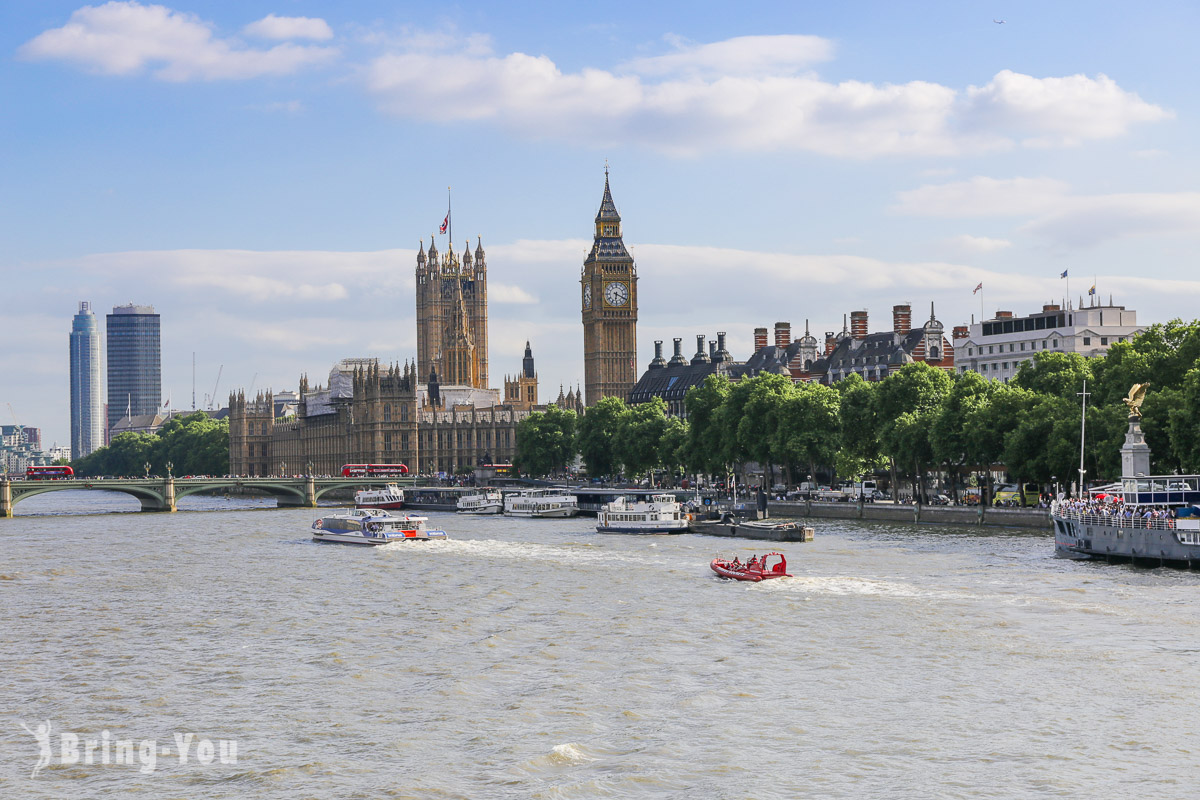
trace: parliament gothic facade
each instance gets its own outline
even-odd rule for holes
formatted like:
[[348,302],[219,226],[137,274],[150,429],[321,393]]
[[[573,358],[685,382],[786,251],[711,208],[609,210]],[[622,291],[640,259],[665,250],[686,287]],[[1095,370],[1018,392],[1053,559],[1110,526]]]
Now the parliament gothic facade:
[[416,295],[417,357],[415,363],[384,365],[374,358],[346,359],[333,366],[327,385],[310,386],[307,376],[301,376],[296,415],[283,417],[270,390],[248,399],[241,391],[230,395],[230,473],[239,475],[338,474],[345,463],[404,463],[415,474],[459,471],[484,463],[510,463],[515,453],[517,423],[545,406],[538,406],[538,381],[531,347],[527,341],[520,372],[504,380],[504,391],[488,388],[487,263],[481,241],[473,253],[465,249],[460,260],[451,246],[441,255],[432,241],[427,251],[422,241],[416,264]]

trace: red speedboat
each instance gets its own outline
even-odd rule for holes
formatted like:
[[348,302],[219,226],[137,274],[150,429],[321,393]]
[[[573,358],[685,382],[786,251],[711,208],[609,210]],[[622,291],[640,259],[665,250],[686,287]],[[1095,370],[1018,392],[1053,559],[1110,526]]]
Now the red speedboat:
[[[743,563],[736,559],[729,561],[715,557],[710,565],[712,570],[722,577],[742,581],[757,582],[772,578],[793,577],[785,571],[787,567],[785,558],[781,553],[773,552],[760,557],[752,557],[749,562]],[[773,558],[778,560],[772,563]]]

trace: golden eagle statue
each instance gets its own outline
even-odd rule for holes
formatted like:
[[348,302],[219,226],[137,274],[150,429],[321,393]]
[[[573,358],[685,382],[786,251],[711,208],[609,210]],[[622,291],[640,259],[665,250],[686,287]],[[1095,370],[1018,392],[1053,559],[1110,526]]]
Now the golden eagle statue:
[[1127,397],[1122,399],[1130,411],[1131,416],[1141,417],[1141,407],[1144,401],[1147,390],[1150,384],[1148,383],[1136,384],[1131,388]]

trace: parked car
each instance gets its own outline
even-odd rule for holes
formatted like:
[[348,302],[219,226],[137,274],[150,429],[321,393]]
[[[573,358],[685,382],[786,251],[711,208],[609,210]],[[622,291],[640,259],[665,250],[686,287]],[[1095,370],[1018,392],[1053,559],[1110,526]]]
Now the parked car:
[[938,494],[931,497],[929,501],[931,505],[951,505],[952,502],[951,498],[944,494]]

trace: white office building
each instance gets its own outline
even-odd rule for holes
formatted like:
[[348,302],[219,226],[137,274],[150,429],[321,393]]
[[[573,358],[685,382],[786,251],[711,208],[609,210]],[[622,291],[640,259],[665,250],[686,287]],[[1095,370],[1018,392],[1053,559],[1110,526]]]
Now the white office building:
[[1145,328],[1136,324],[1136,312],[1113,304],[1110,298],[1109,304],[1077,308],[1063,308],[1056,304],[1045,305],[1040,312],[1022,317],[1014,317],[1011,311],[998,311],[993,319],[971,324],[963,335],[963,327],[957,328],[954,343],[956,368],[958,372],[975,371],[990,379],[1006,381],[1015,375],[1021,364],[1038,352],[1054,352],[1077,353],[1086,357],[1103,357],[1113,343],[1130,339]]

